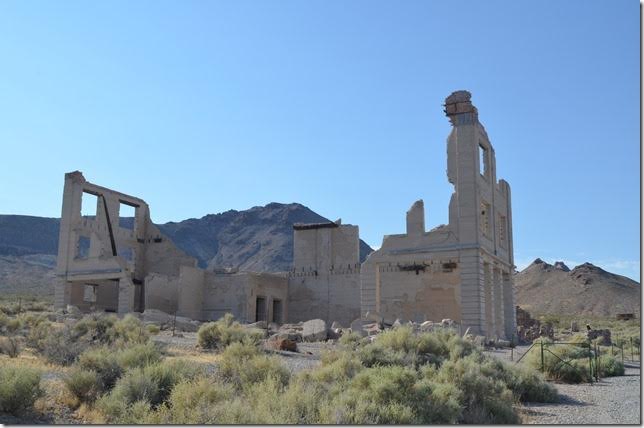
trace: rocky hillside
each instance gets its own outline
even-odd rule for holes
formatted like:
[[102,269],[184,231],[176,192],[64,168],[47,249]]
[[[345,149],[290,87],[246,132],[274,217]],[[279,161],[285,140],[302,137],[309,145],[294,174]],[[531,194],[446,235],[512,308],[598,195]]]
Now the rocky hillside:
[[570,269],[562,262],[556,262],[553,266],[537,258],[531,265],[515,275],[515,290],[517,304],[534,314],[579,314],[599,316],[613,316],[618,313],[635,313],[640,314],[640,284],[626,277],[608,272],[590,263],[585,263]]
[[[243,270],[272,272],[290,270],[293,256],[293,224],[325,222],[329,220],[302,205],[295,203],[288,204],[272,203],[262,207],[258,206],[244,211],[229,210],[223,213],[207,215],[199,219],[192,219],[158,225],[162,232],[187,253],[198,259],[200,266],[205,268],[234,267]],[[16,292],[21,291],[40,292],[51,295],[58,242],[59,219],[16,215],[0,215],[0,291]],[[361,261],[373,250],[365,242],[360,241]]]
[[[177,223],[171,222],[159,226],[162,232],[170,238],[177,246],[198,259],[201,267],[215,268],[220,267],[236,267],[241,270],[258,271],[286,271],[291,269],[293,254],[293,223],[314,223],[330,221],[302,205],[296,203],[288,204],[272,203],[262,207],[258,206],[244,211],[230,210],[223,213],[205,216],[199,219],[190,219]],[[365,242],[360,241],[361,260],[365,259],[372,250]]]

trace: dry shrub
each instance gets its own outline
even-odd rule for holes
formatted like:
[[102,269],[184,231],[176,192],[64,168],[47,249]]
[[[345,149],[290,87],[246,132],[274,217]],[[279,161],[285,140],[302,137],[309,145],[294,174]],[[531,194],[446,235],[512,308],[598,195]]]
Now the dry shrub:
[[22,346],[20,338],[16,336],[9,336],[7,337],[0,337],[0,353],[8,355],[11,358],[16,358],[20,353],[22,349]]
[[16,415],[27,411],[33,408],[34,403],[43,393],[40,384],[40,372],[31,368],[12,366],[0,366],[0,413],[4,412]]
[[85,370],[77,368],[69,373],[63,380],[68,391],[76,398],[79,403],[90,403],[94,402],[103,390],[102,380],[96,372],[92,370]]
[[263,355],[259,349],[253,345],[234,342],[226,348],[222,354],[219,363],[218,375],[223,379],[239,388],[243,388],[254,383],[260,382],[270,377],[277,379],[283,384],[287,384],[289,377],[289,372],[281,363],[279,358],[275,357]]
[[199,346],[205,349],[222,349],[233,343],[241,343],[258,344],[262,337],[262,333],[257,331],[246,328],[234,320],[233,314],[226,313],[222,318],[215,322],[211,322],[204,324],[199,328],[197,336]]

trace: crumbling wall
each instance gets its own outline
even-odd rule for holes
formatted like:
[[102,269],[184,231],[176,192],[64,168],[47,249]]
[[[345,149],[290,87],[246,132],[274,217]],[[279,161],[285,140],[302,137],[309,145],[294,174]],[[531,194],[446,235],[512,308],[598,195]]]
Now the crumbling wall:
[[359,230],[357,226],[335,223],[294,225],[294,267],[288,278],[288,291],[289,313],[288,318],[290,322],[304,321],[315,318],[323,319],[328,323],[335,321],[347,326],[360,315],[360,295]]
[[145,291],[145,278],[152,272],[177,276],[182,265],[196,266],[196,260],[186,255],[169,242],[151,222],[147,204],[141,199],[88,182],[78,170],[65,175],[57,265],[58,282],[55,286],[55,308],[62,308],[67,304],[73,303],[85,310],[114,310],[115,299],[118,312],[123,313],[144,310],[146,296],[156,304],[167,294],[165,290],[160,290],[157,283]]
[[[437,322],[447,318],[460,322],[460,281],[458,268],[443,268],[443,264],[457,263],[427,260],[422,263],[414,262],[401,263],[394,265],[383,265],[379,266],[380,283],[388,286],[380,286],[380,305],[376,311],[387,320],[393,321],[397,318],[406,321],[422,322],[427,320]],[[413,268],[421,266],[425,268],[418,270]],[[396,284],[395,288],[390,284]]]
[[340,271],[317,274],[311,272],[303,273],[291,273],[288,280],[289,322],[305,321],[311,319],[323,319],[329,324],[336,321],[345,326],[349,326],[351,322],[360,316],[360,272],[359,265],[354,265],[353,268]]
[[166,275],[156,273],[152,273],[145,277],[145,305],[146,309],[156,309],[172,315],[177,309],[179,285],[179,277]]

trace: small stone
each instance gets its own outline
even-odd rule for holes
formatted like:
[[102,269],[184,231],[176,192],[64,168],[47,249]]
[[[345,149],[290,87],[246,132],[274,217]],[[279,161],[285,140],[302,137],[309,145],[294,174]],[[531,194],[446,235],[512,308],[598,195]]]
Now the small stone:
[[357,334],[363,337],[367,336],[367,332],[365,331],[363,327],[363,322],[361,318],[357,319],[352,322],[350,327],[352,332]]

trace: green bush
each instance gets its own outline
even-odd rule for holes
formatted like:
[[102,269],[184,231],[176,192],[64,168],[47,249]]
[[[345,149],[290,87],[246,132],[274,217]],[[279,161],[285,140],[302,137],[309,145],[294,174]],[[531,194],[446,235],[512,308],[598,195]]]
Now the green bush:
[[481,373],[491,378],[503,380],[508,389],[512,391],[515,398],[522,402],[536,402],[549,403],[558,401],[558,395],[556,389],[550,384],[545,381],[541,373],[527,367],[508,364],[497,359],[491,358],[486,358],[481,364]]
[[106,347],[100,347],[87,350],[79,356],[78,366],[84,371],[90,371],[96,374],[99,382],[99,392],[105,392],[112,388],[124,371],[118,360],[118,354]]
[[416,357],[415,353],[411,354],[401,350],[397,350],[387,347],[376,341],[374,342],[358,348],[357,353],[360,360],[365,367],[382,366],[394,365],[403,366],[413,365],[416,361]]
[[353,349],[360,345],[364,338],[359,334],[355,332],[346,333],[345,331],[342,335],[338,341],[340,345],[346,348]]
[[152,342],[146,342],[148,343],[130,345],[117,353],[117,359],[120,366],[125,369],[136,367],[142,367],[160,362],[161,354],[159,348]]
[[520,420],[513,406],[515,400],[513,394],[501,379],[495,379],[486,375],[481,366],[485,359],[484,355],[472,354],[462,359],[446,361],[437,372],[436,380],[446,384],[452,384],[462,392],[461,403],[463,410],[458,422],[464,423],[491,424],[517,424]]
[[103,390],[102,380],[96,372],[92,370],[85,370],[77,368],[69,373],[63,380],[69,392],[76,397],[79,402],[84,403],[93,403]]
[[324,417],[328,423],[345,424],[408,424],[455,423],[460,413],[459,391],[451,385],[441,384],[424,379],[420,379],[417,372],[411,368],[393,366],[389,367],[375,367],[359,372],[344,391],[332,400]]
[[[590,382],[590,373],[588,357],[589,355],[589,348],[575,345],[553,345],[548,341],[544,341],[543,364],[543,370],[544,374],[547,379],[570,383]],[[542,370],[541,347],[536,341],[537,345],[533,347],[525,358],[526,363],[534,369]],[[577,342],[574,336],[571,342]]]
[[288,382],[289,376],[289,372],[281,363],[277,357],[271,357],[263,355],[256,346],[234,342],[225,349],[220,358],[218,374],[226,381],[230,382],[239,388],[243,388],[244,386],[262,381],[269,377],[274,377],[284,384]]
[[624,364],[612,356],[600,356],[600,376],[604,377],[619,376],[624,375],[625,371]]
[[[186,362],[178,361],[164,362],[142,367],[138,367],[130,370],[118,380],[110,393],[103,396],[97,401],[96,406],[110,423],[131,423],[133,412],[140,413],[145,408],[145,417],[150,418],[154,417],[153,409],[167,401],[175,385],[181,382],[189,382],[204,374],[201,368]],[[140,404],[145,403],[147,407]]]
[[152,335],[154,335],[159,334],[160,330],[160,327],[154,324],[150,324],[146,326],[147,332]]
[[263,336],[262,332],[255,330],[246,328],[234,320],[234,317],[230,314],[225,314],[222,318],[215,322],[210,322],[202,325],[199,329],[197,335],[199,346],[205,349],[221,349],[233,343],[242,343],[257,344]]
[[0,366],[0,413],[4,412],[16,415],[26,411],[32,409],[34,403],[43,393],[40,384],[40,373],[36,370],[30,368],[7,366]]
[[136,317],[130,314],[126,315],[126,316],[114,323],[111,333],[112,342],[121,343],[137,343],[142,344],[147,342],[149,338],[149,335],[143,322]]

